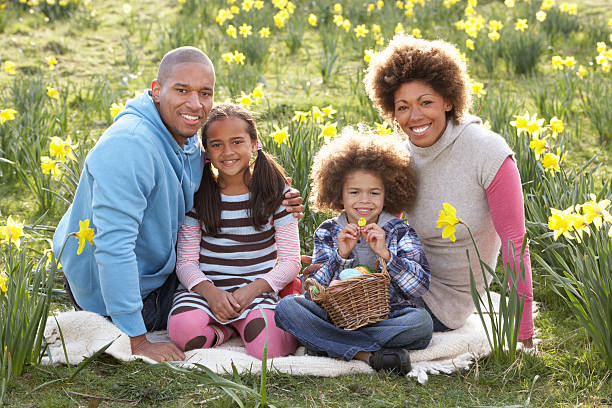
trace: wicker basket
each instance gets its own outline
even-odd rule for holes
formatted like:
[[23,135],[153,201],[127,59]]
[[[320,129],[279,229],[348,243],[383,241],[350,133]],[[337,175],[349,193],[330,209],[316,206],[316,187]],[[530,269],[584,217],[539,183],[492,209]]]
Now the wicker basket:
[[380,257],[377,261],[375,270],[379,269],[377,265],[382,265],[382,273],[366,273],[359,276],[344,280],[342,285],[325,288],[312,278],[306,280],[306,285],[313,300],[327,311],[332,322],[335,326],[349,330],[353,330],[386,319],[389,312],[389,290],[390,278],[384,261]]

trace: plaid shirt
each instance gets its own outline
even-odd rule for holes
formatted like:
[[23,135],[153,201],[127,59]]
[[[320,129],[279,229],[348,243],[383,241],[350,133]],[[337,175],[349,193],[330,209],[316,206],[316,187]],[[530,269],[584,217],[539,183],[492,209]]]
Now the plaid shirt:
[[[424,250],[414,229],[400,219],[394,218],[381,227],[386,233],[386,245],[391,255],[390,261],[386,265],[391,278],[389,296],[390,310],[395,310],[410,306],[415,306],[414,299],[419,297],[428,290],[430,278],[430,268],[425,255]],[[334,218],[322,223],[315,232],[314,243],[313,263],[322,264],[320,268],[310,276],[323,285],[328,286],[331,281],[339,278],[339,274],[342,270],[353,266],[353,256],[349,259],[342,259],[338,253],[337,237],[343,228]]]

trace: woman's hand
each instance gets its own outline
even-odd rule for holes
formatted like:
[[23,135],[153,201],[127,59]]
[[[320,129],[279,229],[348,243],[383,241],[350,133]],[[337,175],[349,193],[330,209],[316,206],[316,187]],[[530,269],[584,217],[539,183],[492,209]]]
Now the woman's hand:
[[213,283],[209,281],[205,281],[198,284],[192,288],[192,291],[196,292],[206,299],[214,315],[220,321],[225,322],[234,318],[238,317],[241,309],[239,302],[234,297],[231,293],[215,287]]
[[383,258],[387,262],[389,262],[391,257],[390,253],[386,246],[386,233],[381,227],[374,223],[372,223],[362,227],[362,232],[366,237],[366,241],[370,246],[373,252],[374,252],[379,256]]
[[338,236],[338,253],[342,258],[347,259],[350,255],[356,244],[361,234],[360,229],[357,225],[353,224],[347,224]]

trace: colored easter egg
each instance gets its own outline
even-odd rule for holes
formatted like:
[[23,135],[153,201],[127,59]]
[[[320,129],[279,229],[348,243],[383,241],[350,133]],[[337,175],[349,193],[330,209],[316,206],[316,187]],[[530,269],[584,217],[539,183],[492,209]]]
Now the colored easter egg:
[[353,268],[349,268],[342,271],[341,271],[339,276],[341,280],[344,280],[362,275],[363,274],[359,271]]

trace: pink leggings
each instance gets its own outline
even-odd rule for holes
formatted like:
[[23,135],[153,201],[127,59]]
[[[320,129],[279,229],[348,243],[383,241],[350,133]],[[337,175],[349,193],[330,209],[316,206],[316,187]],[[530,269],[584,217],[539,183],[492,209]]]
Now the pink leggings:
[[[253,310],[243,319],[224,325],[217,322],[201,309],[194,308],[170,316],[168,322],[168,330],[171,340],[182,350],[187,351],[198,348],[209,348],[219,345],[231,338],[233,333],[232,326],[238,332],[244,343],[248,354],[261,360],[266,336],[266,329],[264,320],[259,309]],[[297,341],[293,336],[276,326],[274,316],[274,309],[264,309],[268,326],[268,358],[285,356],[294,352],[297,346]]]

